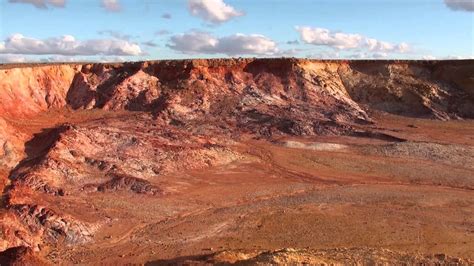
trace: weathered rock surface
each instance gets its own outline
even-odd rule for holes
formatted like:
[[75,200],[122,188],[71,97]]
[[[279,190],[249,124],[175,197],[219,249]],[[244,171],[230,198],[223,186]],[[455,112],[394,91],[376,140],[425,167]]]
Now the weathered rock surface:
[[0,116],[5,118],[5,116],[18,118],[34,114],[52,108],[58,108],[64,106],[66,102],[66,95],[71,86],[73,79],[82,66],[72,65],[56,65],[46,66],[26,67],[10,68],[6,65],[1,67],[0,74],[0,103]]

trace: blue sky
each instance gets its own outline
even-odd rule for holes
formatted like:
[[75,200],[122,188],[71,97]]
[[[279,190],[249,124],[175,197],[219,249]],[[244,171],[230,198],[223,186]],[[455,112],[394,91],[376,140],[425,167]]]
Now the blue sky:
[[396,58],[421,59],[472,58],[474,54],[474,0],[245,0],[0,0],[0,62],[101,60],[105,61],[183,58],[235,57],[242,56],[271,57],[287,56],[321,58]]

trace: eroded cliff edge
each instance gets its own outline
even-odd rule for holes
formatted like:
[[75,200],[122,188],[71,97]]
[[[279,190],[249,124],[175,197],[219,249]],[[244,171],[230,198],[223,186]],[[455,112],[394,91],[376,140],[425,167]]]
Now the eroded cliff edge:
[[[215,59],[211,60],[192,60],[158,61],[112,64],[57,65],[33,66],[22,65],[17,67],[1,66],[0,75],[2,80],[0,94],[2,104],[0,112],[4,116],[15,116],[32,114],[50,108],[57,108],[67,104],[74,108],[98,108],[140,110],[154,110],[152,104],[165,94],[164,102],[171,102],[178,94],[182,98],[186,95],[199,92],[203,98],[198,100],[213,102],[225,96],[241,95],[253,89],[287,101],[296,100],[314,103],[330,98],[339,101],[350,109],[355,108],[354,103],[365,104],[374,109],[406,115],[443,118],[470,117],[474,115],[470,105],[474,96],[472,75],[474,64],[472,60],[445,61],[326,61],[295,59]],[[208,111],[204,103],[199,107],[204,111]]]
[[[51,108],[56,108],[68,105],[73,108],[99,108],[155,111],[163,107],[156,102],[175,103],[185,106],[189,104],[203,112],[210,112],[209,106],[225,97],[246,96],[253,90],[284,102],[298,101],[310,103],[319,107],[330,102],[323,102],[326,100],[339,103],[332,111],[338,113],[338,107],[353,111],[364,105],[376,110],[411,116],[441,118],[470,118],[474,116],[471,106],[474,97],[473,86],[474,60],[432,61],[329,61],[294,59],[214,59],[204,60],[151,61],[147,62],[106,64],[67,64],[30,66],[26,65],[13,66],[5,65],[0,67],[0,99],[2,103],[0,113],[2,117],[14,117],[33,114]],[[194,103],[182,99],[192,95]]]

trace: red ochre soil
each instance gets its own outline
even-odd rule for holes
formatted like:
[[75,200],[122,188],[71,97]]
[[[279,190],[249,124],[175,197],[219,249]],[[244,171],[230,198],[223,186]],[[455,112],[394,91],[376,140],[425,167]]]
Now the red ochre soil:
[[0,216],[0,263],[21,265],[36,264],[119,264],[128,263],[177,264],[233,263],[244,264],[367,264],[376,263],[399,264],[474,264],[474,122],[474,61],[315,61],[299,59],[216,59],[107,64],[4,65],[0,67],[0,187],[3,191]]

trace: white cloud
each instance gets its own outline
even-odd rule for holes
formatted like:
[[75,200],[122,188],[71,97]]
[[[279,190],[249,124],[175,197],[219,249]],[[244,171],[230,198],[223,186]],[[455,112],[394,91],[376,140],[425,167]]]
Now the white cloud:
[[297,26],[296,29],[300,34],[301,40],[305,43],[321,46],[325,46],[340,50],[361,49],[365,49],[371,52],[378,53],[386,53],[390,52],[401,53],[405,53],[411,49],[407,43],[394,44],[367,37],[360,34],[351,34],[339,32],[333,32],[327,29],[321,28],[315,28],[306,26],[302,27]]
[[458,10],[465,11],[474,12],[474,0],[444,0],[445,4],[450,8],[453,10]]
[[70,35],[65,35],[60,37],[48,38],[44,40],[26,37],[20,34],[14,34],[6,39],[4,42],[0,42],[0,54],[18,54],[41,55],[51,54],[52,55],[83,55],[87,56],[92,55],[128,55],[133,56],[145,54],[137,44],[131,43],[125,40],[113,39],[99,39],[80,41],[75,39],[75,37]]
[[101,0],[101,6],[108,11],[114,12],[118,12],[121,10],[121,6],[118,0]]
[[50,6],[59,7],[64,7],[65,5],[65,1],[67,0],[9,0],[10,3],[17,3],[30,4],[36,7],[37,8],[43,9],[47,9],[49,5]]
[[214,24],[219,24],[227,21],[235,17],[242,16],[244,15],[244,13],[227,4],[222,0],[188,0],[188,8],[191,14],[199,17],[205,20]]
[[362,35],[356,34],[334,33],[328,30],[323,28],[301,27],[297,26],[296,29],[300,34],[300,37],[302,41],[309,44],[329,46],[339,49],[347,49],[358,48],[363,39]]
[[410,48],[408,44],[403,42],[399,44],[394,44],[387,42],[381,41],[371,38],[365,38],[365,45],[363,42],[359,48],[366,48],[370,51],[383,52],[395,52],[404,53],[409,52]]
[[4,54],[6,55],[0,55],[0,63],[22,63],[27,61],[25,57],[24,56],[8,54]]
[[223,54],[231,56],[242,55],[273,55],[279,52],[278,50],[276,42],[262,35],[254,34],[249,35],[241,34],[236,34],[219,38],[215,37],[208,33],[200,32],[190,32],[192,33],[181,34],[171,37],[170,42],[167,46],[174,50],[189,54]]
[[176,35],[171,37],[170,42],[167,46],[174,50],[176,50],[181,52],[190,54],[197,53],[212,53],[218,43],[218,39],[207,33],[197,32],[193,32],[189,33]]

